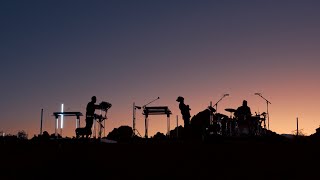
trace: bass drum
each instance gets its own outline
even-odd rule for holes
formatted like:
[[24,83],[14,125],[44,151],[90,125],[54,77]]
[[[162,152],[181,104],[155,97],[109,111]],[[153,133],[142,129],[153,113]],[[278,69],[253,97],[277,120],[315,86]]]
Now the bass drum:
[[250,129],[249,122],[247,121],[239,121],[237,122],[238,130],[238,134],[241,136],[246,136],[250,135]]
[[238,126],[240,135],[245,135],[245,136],[249,135],[253,135],[254,136],[259,134],[260,118],[259,116],[252,116],[246,120],[238,121]]

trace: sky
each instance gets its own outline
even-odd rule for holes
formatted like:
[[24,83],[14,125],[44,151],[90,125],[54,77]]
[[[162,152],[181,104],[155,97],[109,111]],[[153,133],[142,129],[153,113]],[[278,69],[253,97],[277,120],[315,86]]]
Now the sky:
[[[229,108],[236,109],[246,99],[253,114],[269,111],[269,129],[280,134],[291,134],[296,128],[296,121],[299,120],[299,128],[307,135],[313,134],[320,124],[319,112],[320,88],[319,79],[320,35],[320,1],[312,0],[160,0],[131,0],[87,1],[77,0],[21,1],[0,1],[0,81],[1,85],[0,102],[0,131],[9,134],[14,134],[24,129],[30,138],[40,133],[41,119],[41,109],[43,109],[42,130],[55,133],[55,118],[52,112],[59,112],[63,103],[65,111],[75,111],[85,113],[85,109],[92,96],[97,96],[97,103],[104,101],[113,104],[107,113],[105,136],[114,129],[124,125],[132,127],[133,119],[133,102],[140,107],[151,102],[148,106],[167,106],[171,110],[170,125],[171,130],[183,123],[176,98],[181,95],[190,107],[192,116],[218,102],[217,113],[231,115],[224,109]],[[156,132],[167,133],[167,117],[163,115],[149,116],[148,135],[152,137]],[[61,135],[70,137],[75,136],[75,117],[64,117],[64,128]],[[136,110],[136,128],[140,135],[145,135],[144,116],[141,110]],[[81,116],[79,126],[85,126],[85,117]],[[267,109],[266,99],[270,102]],[[224,93],[230,95],[223,98]],[[262,97],[254,94],[261,93]]]

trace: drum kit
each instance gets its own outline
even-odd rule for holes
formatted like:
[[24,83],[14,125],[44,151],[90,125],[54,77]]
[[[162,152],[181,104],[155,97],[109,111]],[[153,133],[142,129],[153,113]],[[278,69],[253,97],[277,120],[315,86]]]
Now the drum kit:
[[218,128],[219,132],[214,133],[219,134],[225,136],[233,136],[246,135],[250,135],[259,136],[264,134],[265,132],[266,126],[265,122],[266,118],[266,113],[264,112],[260,114],[252,115],[250,119],[243,122],[239,123],[238,117],[235,117],[234,114],[236,111],[236,109],[231,108],[227,108],[224,110],[230,113],[230,115],[229,116],[219,113],[215,113],[216,121],[213,121],[221,128]]

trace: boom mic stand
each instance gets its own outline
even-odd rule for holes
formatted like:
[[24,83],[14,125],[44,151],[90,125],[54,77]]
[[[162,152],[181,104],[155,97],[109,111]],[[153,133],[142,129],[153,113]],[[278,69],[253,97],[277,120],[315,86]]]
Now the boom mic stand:
[[[148,119],[146,114],[145,123],[145,136],[147,139],[147,134],[148,120]],[[151,103],[159,99],[159,97],[155,99],[144,105],[143,106],[142,108],[145,110],[146,106]]]
[[216,113],[217,111],[218,104],[224,97],[229,96],[229,94],[225,94],[217,101],[219,102],[217,102],[212,106],[216,106]]
[[[214,112],[218,113],[217,112],[218,103],[225,97],[230,95],[228,94],[224,94],[213,106],[217,107],[216,108],[215,110],[217,110]],[[217,122],[220,127],[222,126],[221,123],[220,115],[217,120],[219,121]],[[213,125],[213,118],[214,117],[210,116],[210,124]],[[222,128],[220,128],[220,130],[219,134],[222,134]]]
[[271,104],[271,102],[269,101],[260,94],[262,93],[255,93],[255,95],[258,95],[266,101],[267,105],[267,110],[268,124],[268,131],[269,129],[269,117],[268,104]]
[[148,105],[153,102],[159,99],[159,97],[155,99],[148,103],[143,106],[143,109]]

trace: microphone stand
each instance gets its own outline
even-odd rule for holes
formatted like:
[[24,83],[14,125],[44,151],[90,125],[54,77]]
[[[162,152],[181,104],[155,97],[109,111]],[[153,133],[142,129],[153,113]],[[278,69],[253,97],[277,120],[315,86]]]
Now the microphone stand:
[[143,108],[144,110],[146,106],[151,103],[159,99],[159,97],[155,99],[148,103],[143,106]]
[[[147,116],[148,118],[148,114],[146,111],[145,118],[145,138],[148,138],[148,134],[147,136],[148,132],[147,130],[148,124],[148,120]],[[144,112],[146,107],[146,106],[151,103],[159,99],[159,97],[155,99],[144,105],[143,106]]]
[[217,101],[219,102],[217,102],[212,106],[216,106],[216,111],[217,113],[217,108],[218,104],[224,97],[229,96],[229,94],[225,94]]
[[[217,112],[218,103],[225,97],[230,95],[228,94],[224,94],[213,106],[217,107],[216,108],[216,114]],[[217,122],[220,127],[222,126],[221,123],[220,115],[217,120],[219,121]],[[220,128],[220,132],[217,132],[215,133],[222,134],[222,128]],[[211,120],[210,124],[213,124],[213,119],[213,118],[209,120]]]
[[268,121],[268,125],[267,123],[268,127],[268,131],[269,129],[269,117],[268,104],[271,104],[271,102],[269,101],[260,94],[262,93],[255,93],[255,95],[258,95],[266,101],[267,105],[267,109]]

